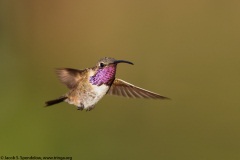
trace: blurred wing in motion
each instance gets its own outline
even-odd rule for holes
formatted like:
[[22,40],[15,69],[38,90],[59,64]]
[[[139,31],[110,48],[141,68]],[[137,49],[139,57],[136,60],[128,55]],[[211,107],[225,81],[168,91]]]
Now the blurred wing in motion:
[[113,95],[122,96],[130,98],[141,98],[158,99],[169,99],[169,98],[162,96],[158,94],[141,88],[133,85],[120,79],[118,79],[116,78],[110,88],[108,92],[109,95]]
[[56,72],[60,81],[63,83],[70,89],[74,88],[74,87],[77,83],[78,82],[82,79],[81,74],[86,70],[80,70],[68,68],[60,68],[62,69],[57,69]]

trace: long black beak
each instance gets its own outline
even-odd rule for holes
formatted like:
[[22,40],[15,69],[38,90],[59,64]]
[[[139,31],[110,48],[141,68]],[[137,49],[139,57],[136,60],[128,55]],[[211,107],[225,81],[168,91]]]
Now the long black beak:
[[127,63],[133,65],[133,63],[128,61],[122,60],[116,60],[115,59],[114,64],[123,63]]

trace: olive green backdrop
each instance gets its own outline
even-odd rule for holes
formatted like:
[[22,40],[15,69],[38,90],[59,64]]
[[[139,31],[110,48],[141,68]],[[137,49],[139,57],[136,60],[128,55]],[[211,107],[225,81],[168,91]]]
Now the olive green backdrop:
[[[0,104],[0,156],[70,156],[74,159],[110,159],[130,159],[143,160],[147,159],[182,160],[233,160],[240,159],[240,104],[239,100],[240,90],[240,2],[236,0],[225,1],[203,0],[173,0],[169,1],[139,0],[90,0],[69,1],[59,0],[44,1],[36,0],[0,0],[0,71],[1,75]],[[129,82],[171,98],[171,101],[132,99],[111,96],[107,96],[99,102],[91,112],[77,111],[74,106],[64,103],[44,109],[44,101],[56,98],[68,91],[57,79],[53,69],[60,67],[69,67],[81,69],[94,66],[99,59],[106,56],[132,61],[136,65],[119,64],[117,76]]]

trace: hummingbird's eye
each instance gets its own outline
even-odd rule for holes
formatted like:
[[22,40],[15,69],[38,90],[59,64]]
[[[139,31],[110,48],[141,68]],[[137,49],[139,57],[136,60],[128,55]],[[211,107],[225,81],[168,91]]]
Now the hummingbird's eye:
[[101,68],[105,66],[105,64],[104,63],[100,63],[99,65]]

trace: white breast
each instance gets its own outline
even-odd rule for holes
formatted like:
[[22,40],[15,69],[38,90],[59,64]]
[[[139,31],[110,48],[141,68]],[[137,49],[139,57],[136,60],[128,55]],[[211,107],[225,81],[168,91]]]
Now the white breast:
[[89,96],[84,100],[83,105],[84,103],[84,108],[86,109],[90,107],[93,107],[99,100],[103,98],[103,97],[107,92],[109,88],[110,87],[104,84],[100,86],[93,85],[93,87],[92,85],[94,92],[89,93]]
[[[107,92],[109,88],[109,86],[108,86],[104,84],[100,86],[94,85],[92,85],[92,89],[90,89],[94,92],[88,93],[89,95],[83,100],[84,108],[86,109],[95,105],[99,100],[103,98],[103,97]],[[94,74],[95,73],[91,70],[89,73],[89,77],[93,76]]]

